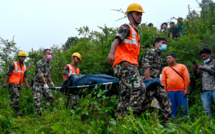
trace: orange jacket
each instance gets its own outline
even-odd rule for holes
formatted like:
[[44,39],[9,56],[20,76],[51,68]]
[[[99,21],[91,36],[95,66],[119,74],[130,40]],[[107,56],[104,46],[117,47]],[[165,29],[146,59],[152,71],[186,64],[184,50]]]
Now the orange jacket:
[[117,64],[123,61],[127,61],[131,63],[132,64],[136,64],[137,66],[139,65],[138,62],[138,56],[140,52],[140,46],[139,37],[137,32],[131,25],[127,24],[129,27],[130,31],[130,35],[123,40],[122,40],[121,44],[119,44],[116,50],[115,55],[115,60],[113,64],[113,67]]
[[71,74],[79,74],[80,72],[79,68],[77,66],[76,70],[71,64],[67,64],[64,68],[67,66],[69,69],[69,73],[67,77],[67,80]]
[[190,79],[188,70],[186,66],[182,64],[178,64],[174,66],[172,66],[183,78],[183,79],[170,67],[168,66],[163,69],[162,74],[162,82],[165,87],[167,90],[168,91],[181,91],[185,90],[185,86],[189,86],[190,82]]
[[23,86],[23,83],[24,73],[26,69],[26,67],[23,63],[22,68],[20,66],[18,62],[16,61],[17,62],[13,62],[14,66],[14,69],[11,74],[9,78],[9,83],[18,84],[20,83],[21,80],[21,86]]

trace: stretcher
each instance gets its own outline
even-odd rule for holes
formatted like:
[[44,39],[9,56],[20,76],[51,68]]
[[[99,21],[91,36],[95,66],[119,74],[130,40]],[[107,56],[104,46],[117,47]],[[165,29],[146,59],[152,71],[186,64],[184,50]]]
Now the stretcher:
[[[110,96],[115,94],[119,94],[119,79],[109,75],[103,74],[93,74],[81,75],[73,74],[59,87],[50,87],[50,89],[55,90],[56,94],[58,92],[62,92],[65,94],[73,94],[81,96],[84,96],[91,93],[91,92],[97,88],[98,89],[107,90],[107,95]],[[154,78],[156,79],[144,80],[143,81],[147,89],[151,89],[156,88],[159,83],[160,85],[160,81],[158,78]],[[155,98],[152,100],[151,107],[160,108],[159,103]]]

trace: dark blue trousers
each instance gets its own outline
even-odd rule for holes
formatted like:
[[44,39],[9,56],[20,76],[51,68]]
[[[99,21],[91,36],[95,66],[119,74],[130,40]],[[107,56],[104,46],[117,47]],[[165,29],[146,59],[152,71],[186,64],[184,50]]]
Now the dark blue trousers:
[[182,115],[183,116],[188,115],[188,99],[186,95],[184,98],[183,93],[185,91],[169,91],[167,92],[169,97],[172,104],[172,110],[171,117],[173,118],[177,118],[177,108],[179,109]]

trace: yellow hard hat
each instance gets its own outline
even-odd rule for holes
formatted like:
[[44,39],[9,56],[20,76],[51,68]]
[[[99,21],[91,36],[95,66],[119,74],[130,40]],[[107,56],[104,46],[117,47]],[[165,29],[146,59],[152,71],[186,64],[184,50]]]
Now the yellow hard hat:
[[81,57],[81,55],[77,52],[76,52],[72,54],[71,57],[75,56],[79,58],[81,60],[82,60]]
[[126,13],[133,12],[131,11],[135,11],[139,12],[144,13],[143,9],[141,5],[136,3],[132,3],[134,4],[130,4],[127,9]]
[[18,54],[18,56],[21,56],[26,57],[27,55],[24,51],[20,51]]

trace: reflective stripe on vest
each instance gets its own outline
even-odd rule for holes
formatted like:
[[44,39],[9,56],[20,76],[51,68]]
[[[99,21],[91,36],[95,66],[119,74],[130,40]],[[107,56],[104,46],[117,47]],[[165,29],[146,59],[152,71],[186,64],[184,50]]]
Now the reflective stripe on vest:
[[75,74],[73,70],[74,70],[73,66],[71,64],[67,64],[67,65],[69,68],[69,75],[68,73],[69,77],[71,74]]
[[21,84],[23,87],[23,82],[24,74],[26,70],[26,67],[23,63],[22,68],[20,66],[18,62],[13,62],[14,65],[14,69],[11,74],[9,79],[9,83],[18,84],[19,84],[21,80]]
[[122,40],[121,44],[119,44],[115,52],[115,60],[113,66],[113,67],[117,64],[118,64],[123,61],[126,61],[132,64],[134,64],[138,66],[138,56],[140,52],[140,46],[139,37],[137,32],[131,25],[127,24],[129,27],[130,31],[130,35],[123,40]]
[[[139,44],[136,40],[136,33],[133,27],[131,26],[130,25],[128,26],[133,28],[130,28],[132,32],[131,31],[132,35],[132,40],[128,39],[125,39],[121,42],[124,43],[132,44],[138,46],[139,46]],[[138,35],[137,34],[137,36],[138,36]]]
[[[18,62],[14,62],[14,66],[15,70],[12,71],[15,72],[19,72],[24,73],[26,69],[26,66],[24,64],[24,72],[23,70],[19,70],[17,69],[18,67],[17,63],[20,64]],[[23,67],[23,66],[22,65],[22,67]]]
[[69,73],[67,77],[67,80],[71,74],[79,74],[80,72],[79,68],[77,66],[76,70],[71,64],[67,64],[67,66],[69,69]]

